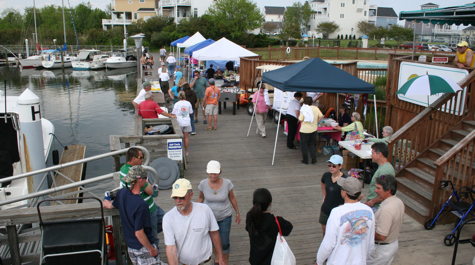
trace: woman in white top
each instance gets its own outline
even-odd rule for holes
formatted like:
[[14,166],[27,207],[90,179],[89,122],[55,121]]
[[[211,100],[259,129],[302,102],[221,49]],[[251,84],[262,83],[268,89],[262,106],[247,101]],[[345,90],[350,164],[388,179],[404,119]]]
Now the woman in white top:
[[185,151],[186,155],[188,155],[189,138],[189,134],[192,130],[191,123],[190,114],[193,114],[193,108],[190,103],[186,99],[185,92],[181,90],[178,94],[178,97],[179,101],[175,103],[172,113],[176,115],[177,119],[178,122],[181,128],[184,135],[184,139]]
[[159,78],[162,91],[165,95],[168,94],[169,87],[169,83],[170,77],[168,73],[168,69],[165,67],[164,63],[162,63],[162,67],[158,69]]
[[[230,251],[230,244],[229,237],[232,220],[232,206],[236,212],[236,223],[240,225],[241,219],[236,198],[233,191],[233,183],[228,179],[220,178],[220,174],[222,173],[220,163],[212,159],[207,166],[207,172],[209,177],[201,181],[198,187],[200,194],[197,201],[198,202],[207,204],[212,210],[218,224],[224,258],[227,265]],[[213,248],[213,250],[215,257],[219,257]],[[221,262],[217,258],[214,264]]]

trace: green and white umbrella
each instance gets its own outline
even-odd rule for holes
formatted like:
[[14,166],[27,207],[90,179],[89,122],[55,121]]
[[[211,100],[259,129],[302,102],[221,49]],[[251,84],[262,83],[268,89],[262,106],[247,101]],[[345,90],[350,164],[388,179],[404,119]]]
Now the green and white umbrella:
[[456,82],[449,78],[444,76],[436,75],[427,75],[429,74],[415,77],[409,80],[398,90],[396,94],[402,94],[407,96],[416,95],[426,95],[428,96],[440,93],[455,93],[458,91],[463,90]]

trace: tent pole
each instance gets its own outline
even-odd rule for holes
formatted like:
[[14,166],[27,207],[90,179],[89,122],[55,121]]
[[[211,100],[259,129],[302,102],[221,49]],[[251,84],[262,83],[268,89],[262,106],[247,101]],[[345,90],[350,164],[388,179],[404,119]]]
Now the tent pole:
[[417,20],[414,20],[414,25],[413,40],[412,55],[412,56],[411,60],[414,60],[415,53],[414,48],[415,50],[415,35],[416,35],[415,33],[417,24]]
[[374,101],[375,115],[375,119],[376,133],[376,137],[379,138],[378,122],[377,117],[377,109],[376,96],[374,93]]
[[[247,135],[247,137],[249,137],[250,131],[250,130],[252,126],[253,119],[255,115],[255,108],[252,109],[254,109],[253,113],[251,117],[251,121],[249,127]],[[262,82],[261,82],[258,89],[258,93],[256,101],[256,107],[258,103],[259,93],[260,89],[262,85]]]
[[336,99],[337,107],[339,110],[339,93],[336,93]]
[[[278,136],[280,124],[281,117],[282,113],[281,115],[282,105],[282,100],[281,103],[279,109],[279,115],[280,113],[277,126],[276,136],[275,141],[273,154],[272,165],[274,165],[275,155],[276,151],[276,147]],[[283,99],[283,93],[282,95],[282,99]]]

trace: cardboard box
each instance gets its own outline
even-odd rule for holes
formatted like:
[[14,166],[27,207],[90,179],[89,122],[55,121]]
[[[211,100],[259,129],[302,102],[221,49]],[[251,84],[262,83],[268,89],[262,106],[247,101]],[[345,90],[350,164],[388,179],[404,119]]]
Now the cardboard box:
[[352,168],[356,168],[358,159],[359,157],[355,155],[353,155],[347,150],[343,150],[343,169],[349,170]]

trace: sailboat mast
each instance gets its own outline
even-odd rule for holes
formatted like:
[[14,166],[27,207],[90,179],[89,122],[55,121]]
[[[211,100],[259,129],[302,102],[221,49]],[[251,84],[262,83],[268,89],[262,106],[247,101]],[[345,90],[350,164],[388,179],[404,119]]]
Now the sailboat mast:
[[65,18],[64,4],[64,0],[62,0],[62,10],[63,22],[64,38],[64,43],[66,44],[67,42],[66,37],[66,33]]
[[38,40],[37,28],[36,15],[36,7],[35,0],[33,0],[34,6],[34,18],[35,34],[35,47],[37,54],[38,52],[37,46]]

